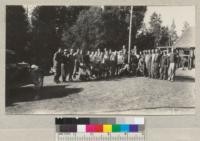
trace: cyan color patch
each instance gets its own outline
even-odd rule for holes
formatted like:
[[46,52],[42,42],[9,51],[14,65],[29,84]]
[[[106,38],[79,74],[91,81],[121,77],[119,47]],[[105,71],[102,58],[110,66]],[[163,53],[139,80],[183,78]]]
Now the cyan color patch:
[[123,132],[129,132],[129,125],[127,124],[121,124],[120,127],[120,131]]

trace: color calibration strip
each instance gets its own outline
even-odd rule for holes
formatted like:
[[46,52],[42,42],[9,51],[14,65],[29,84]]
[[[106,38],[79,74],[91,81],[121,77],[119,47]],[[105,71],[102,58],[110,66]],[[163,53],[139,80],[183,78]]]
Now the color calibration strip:
[[59,141],[69,141],[67,140],[74,141],[122,141],[144,141],[144,133],[145,129],[144,122],[144,118],[140,117],[128,117],[126,118],[75,118],[56,118],[55,125],[56,123],[56,140]]
[[111,133],[111,132],[115,133],[116,132],[132,132],[136,133],[139,132],[143,132],[144,128],[144,126],[143,125],[131,124],[111,124],[113,125],[109,124],[95,124],[81,125],[65,124],[61,125],[58,125],[56,129],[58,129],[55,131],[60,132],[91,132],[89,133],[98,132]]

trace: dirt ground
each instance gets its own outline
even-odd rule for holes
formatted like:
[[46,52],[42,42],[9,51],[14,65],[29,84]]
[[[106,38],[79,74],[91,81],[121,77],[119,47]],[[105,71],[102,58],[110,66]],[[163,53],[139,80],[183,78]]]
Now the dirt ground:
[[145,78],[146,77],[126,77],[116,78],[111,80],[107,80],[83,82],[70,82],[59,84],[53,83],[53,76],[46,76],[44,82],[44,88],[40,91],[40,95],[39,99],[35,100],[35,92],[32,86],[26,86],[22,88],[17,89],[6,99],[7,103],[6,108],[6,113],[9,114],[107,114],[126,114],[130,115],[137,114],[153,115],[178,114],[191,114],[195,112],[194,98],[195,78],[195,70],[183,70],[179,69],[176,73],[176,78],[175,82]]

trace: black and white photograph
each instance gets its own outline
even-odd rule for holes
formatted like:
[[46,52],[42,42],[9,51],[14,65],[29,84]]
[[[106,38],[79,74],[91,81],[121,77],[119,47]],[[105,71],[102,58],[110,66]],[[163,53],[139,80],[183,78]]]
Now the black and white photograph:
[[90,114],[97,115],[186,115],[195,114],[195,6],[154,6],[146,5],[112,6],[96,5],[92,6],[50,5],[6,5],[6,12],[5,26],[6,32],[6,41],[5,54],[6,58],[5,107],[6,114],[57,114],[86,115]]

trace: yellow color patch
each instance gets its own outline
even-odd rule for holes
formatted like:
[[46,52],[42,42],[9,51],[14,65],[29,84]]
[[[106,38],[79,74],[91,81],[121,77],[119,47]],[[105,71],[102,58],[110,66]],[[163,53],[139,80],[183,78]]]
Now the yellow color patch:
[[106,124],[108,125],[103,125],[103,132],[108,132],[106,133],[111,132],[112,132],[112,125]]

